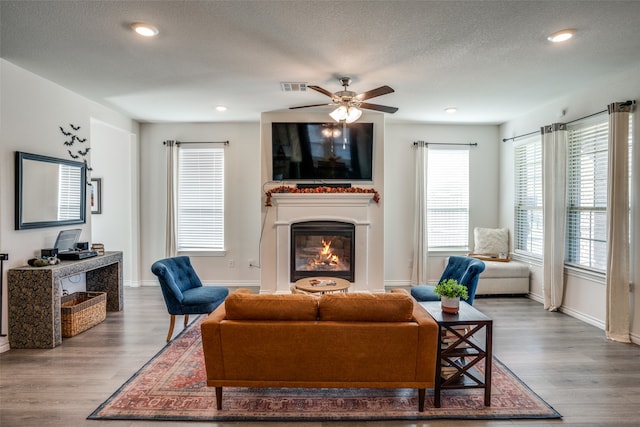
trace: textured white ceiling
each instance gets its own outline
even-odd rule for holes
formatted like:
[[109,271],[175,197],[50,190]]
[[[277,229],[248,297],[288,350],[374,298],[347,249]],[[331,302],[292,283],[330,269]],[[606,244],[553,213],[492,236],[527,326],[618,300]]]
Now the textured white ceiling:
[[[470,123],[501,123],[607,77],[640,64],[640,1],[242,1],[14,1],[0,0],[0,55],[5,59],[98,102],[121,111],[142,122],[258,121],[262,112],[285,110],[291,106],[321,103],[329,99],[314,91],[295,93],[280,91],[280,81],[307,82],[334,92],[342,89],[337,78],[344,75],[353,79],[350,89],[360,93],[387,84],[397,92],[369,100],[374,103],[399,107],[387,120]],[[136,20],[152,23],[161,31],[155,39],[142,39],[131,32],[128,25]],[[576,38],[565,45],[553,45],[545,39],[551,33],[564,28],[576,28]],[[458,106],[459,112],[452,116],[443,111],[448,106]],[[219,103],[229,107],[223,114],[214,110]]]

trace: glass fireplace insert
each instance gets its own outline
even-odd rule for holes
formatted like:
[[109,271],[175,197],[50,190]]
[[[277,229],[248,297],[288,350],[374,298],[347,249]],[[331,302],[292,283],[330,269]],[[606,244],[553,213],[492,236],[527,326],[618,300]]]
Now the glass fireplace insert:
[[290,281],[294,282],[305,277],[336,277],[345,279],[351,282],[355,280],[354,274],[355,228],[354,224],[336,221],[310,221],[291,224]]

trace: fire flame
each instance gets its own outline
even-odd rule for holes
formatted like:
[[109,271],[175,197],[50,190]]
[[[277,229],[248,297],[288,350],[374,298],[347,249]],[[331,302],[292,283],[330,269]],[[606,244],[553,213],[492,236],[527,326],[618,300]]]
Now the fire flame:
[[332,252],[331,247],[331,241],[327,242],[323,239],[322,242],[322,248],[318,254],[317,257],[311,260],[310,264],[314,266],[334,266],[338,265],[339,261],[339,257]]

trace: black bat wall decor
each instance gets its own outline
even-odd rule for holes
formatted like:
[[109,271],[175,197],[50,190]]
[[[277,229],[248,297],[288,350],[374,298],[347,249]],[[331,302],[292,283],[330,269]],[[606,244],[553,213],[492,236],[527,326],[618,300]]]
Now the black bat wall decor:
[[[87,138],[82,138],[78,136],[75,132],[81,129],[81,126],[77,126],[70,123],[71,131],[67,131],[63,126],[59,126],[61,133],[66,137],[70,137],[70,139],[66,139],[63,143],[64,146],[69,147],[73,146],[75,142],[84,143],[87,141]],[[87,174],[93,169],[87,163],[86,157],[92,147],[86,147],[84,150],[80,149],[73,151],[71,149],[67,149],[69,156],[73,159],[79,159],[81,156],[86,168]],[[90,181],[88,175],[87,178],[87,184],[90,185]]]

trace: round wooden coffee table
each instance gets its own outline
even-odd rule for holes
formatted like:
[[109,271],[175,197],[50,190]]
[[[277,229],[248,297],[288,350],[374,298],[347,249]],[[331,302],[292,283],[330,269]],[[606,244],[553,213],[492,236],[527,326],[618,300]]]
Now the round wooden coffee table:
[[341,278],[329,277],[310,277],[297,280],[295,283],[296,288],[307,292],[314,293],[341,292],[346,292],[350,286],[351,283],[347,280]]

